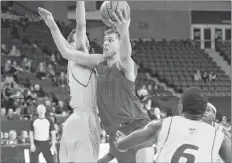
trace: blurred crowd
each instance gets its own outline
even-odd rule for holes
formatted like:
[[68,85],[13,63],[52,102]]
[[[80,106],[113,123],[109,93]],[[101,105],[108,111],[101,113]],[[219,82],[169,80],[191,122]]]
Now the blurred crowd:
[[[58,87],[67,88],[67,77],[65,72],[57,72],[56,68],[60,66],[66,66],[67,62],[61,56],[59,52],[49,49],[43,48],[35,41],[31,41],[30,38],[20,38],[19,29],[26,30],[26,29],[30,23],[39,23],[41,19],[36,14],[26,15],[20,15],[11,10],[10,6],[4,6],[2,12],[1,18],[2,22],[2,27],[10,29],[9,34],[13,40],[11,45],[1,44],[1,56],[14,56],[20,58],[19,60],[6,60],[5,64],[1,67],[1,121],[21,120],[30,121],[37,116],[36,108],[40,103],[44,104],[47,110],[46,114],[55,124],[57,139],[60,140],[62,131],[63,124],[68,117],[72,112],[72,108],[69,106],[68,101],[61,101],[45,93],[40,84],[31,85],[30,81],[21,81],[19,76],[26,74],[35,74],[37,80],[42,80],[51,79],[53,85]],[[151,98],[157,89],[157,85],[146,85],[144,84],[135,91],[142,102],[142,106],[146,112],[147,112],[151,119],[161,119],[172,115],[171,109],[161,110],[157,104],[153,103]],[[8,132],[1,132],[1,145],[25,144],[29,143],[28,131],[24,130],[19,133],[18,134],[15,129]],[[194,80],[199,80],[212,81],[216,80],[216,74],[212,73],[208,75],[201,75],[201,72],[197,72],[194,76]],[[35,64],[35,59],[24,54],[25,49],[30,54],[34,54],[38,56],[47,56],[48,59],[41,62],[37,65]],[[221,123],[225,128],[231,131],[231,127],[226,116],[223,116]],[[101,136],[101,142],[104,143],[109,141],[105,131],[102,129]],[[72,31],[63,23],[59,21],[58,25],[62,31]],[[94,41],[89,45],[92,45],[92,51],[102,51]]]

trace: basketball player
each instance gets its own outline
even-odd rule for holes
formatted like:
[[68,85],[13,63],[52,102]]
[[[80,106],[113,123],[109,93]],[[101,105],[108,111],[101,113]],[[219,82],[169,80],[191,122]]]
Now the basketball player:
[[229,140],[226,138],[222,132],[217,130],[213,127],[209,125],[202,121],[203,113],[204,115],[207,105],[207,98],[205,94],[200,89],[195,87],[192,87],[185,90],[180,100],[180,111],[181,115],[177,116],[169,117],[162,120],[157,121],[153,121],[147,125],[144,129],[140,130],[134,132],[128,136],[119,139],[116,143],[117,148],[122,151],[129,149],[142,143],[148,139],[154,136],[156,137],[157,145],[157,149],[158,155],[155,162],[165,162],[169,163],[174,162],[192,162],[190,163],[199,162],[215,162],[218,157],[218,153],[224,162],[231,162],[231,148]]
[[[60,150],[59,154],[60,162],[97,162],[99,150],[100,140],[100,133],[99,129],[100,127],[97,115],[96,106],[97,108],[96,97],[96,85],[95,74],[93,73],[93,69],[87,68],[89,67],[84,67],[71,58],[63,56],[63,51],[60,51],[62,56],[68,60],[68,76],[71,100],[70,101],[70,105],[74,110],[73,114],[69,116],[64,125],[62,137],[60,145]],[[72,32],[70,36],[70,42],[72,46],[63,38],[62,41],[64,46],[69,49],[78,50],[82,51],[85,55],[89,55],[88,50],[88,40],[86,34],[85,10],[84,1],[78,1],[76,8],[76,19],[77,21],[76,32]],[[39,13],[43,18],[45,22],[52,31],[58,30],[58,28],[52,17],[51,13],[46,10],[39,8]],[[52,32],[53,37],[56,37],[56,32]]]
[[[108,30],[106,33],[103,46],[104,50],[103,55],[97,54],[86,55],[86,52],[75,50],[64,45],[65,40],[58,28],[50,12],[43,9],[41,11],[46,23],[50,29],[55,43],[62,55],[67,59],[72,60],[81,65],[96,69],[97,73],[97,94],[99,114],[104,128],[105,128],[107,134],[110,135],[110,147],[114,153],[114,155],[120,157],[120,153],[115,146],[113,142],[115,139],[116,131],[119,130],[126,135],[136,130],[144,127],[150,120],[147,115],[142,109],[141,104],[135,93],[135,80],[137,76],[137,69],[135,64],[131,57],[132,51],[130,41],[129,31],[130,19],[126,13],[122,16],[122,12],[117,11],[119,18],[114,12],[114,15],[116,22],[109,21],[117,28]],[[123,161],[124,162],[135,162],[153,162],[154,151],[152,147],[151,148],[152,142],[147,142],[127,152],[128,159]]]
[[216,115],[217,111],[215,107],[215,106],[210,103],[208,103],[207,106],[206,111],[203,116],[203,121],[204,121],[210,125],[211,125],[217,129],[215,130],[219,130],[222,131],[229,140],[231,140],[231,134],[221,125],[215,122],[214,122]]
[[[227,137],[231,144],[231,134],[221,125],[215,122],[214,122],[216,115],[217,111],[215,106],[208,102],[207,104],[207,108],[203,116],[203,121],[204,121],[210,125],[214,127],[215,127],[215,129],[223,132],[226,137]],[[220,163],[218,162],[223,162],[221,158],[220,157],[219,155],[218,158],[217,162]]]

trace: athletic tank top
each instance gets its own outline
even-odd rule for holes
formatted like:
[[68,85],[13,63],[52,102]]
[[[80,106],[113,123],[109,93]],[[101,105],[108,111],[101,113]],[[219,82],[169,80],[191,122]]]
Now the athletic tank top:
[[213,127],[204,122],[196,121],[187,119],[183,117],[177,116],[173,116],[175,117],[170,117],[163,120],[162,128],[158,137],[157,150],[157,157],[155,162],[165,162],[169,163],[174,162],[192,162],[190,163],[199,162],[216,162],[218,158],[218,154],[223,140],[225,135],[220,131],[217,130]]
[[86,67],[83,67],[77,64],[73,61],[69,61],[68,64],[68,82],[70,94],[70,105],[73,109],[77,109],[81,111],[96,111],[97,104],[96,97],[96,77],[94,71]]
[[215,122],[214,121],[212,126],[216,128],[216,130],[223,131],[223,128],[225,128],[221,125]]
[[135,83],[127,79],[117,67],[115,63],[112,67],[108,67],[106,61],[104,61],[99,63],[96,69],[97,73],[97,101],[99,113],[103,127],[105,128],[107,135],[115,131],[119,128],[121,124],[128,122],[132,122],[137,119],[142,119],[147,117],[147,115],[142,109],[141,104],[139,99],[135,93]]

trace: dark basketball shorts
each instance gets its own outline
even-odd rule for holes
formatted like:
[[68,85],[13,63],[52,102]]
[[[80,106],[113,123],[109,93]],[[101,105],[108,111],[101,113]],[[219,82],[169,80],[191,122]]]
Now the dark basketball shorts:
[[[125,152],[121,152],[117,150],[114,143],[116,138],[116,133],[113,133],[109,135],[109,137],[110,153],[112,154],[117,158],[118,162],[135,162],[135,158],[137,151],[143,148],[147,147],[151,147],[154,143],[155,140],[154,139],[150,139],[142,144]],[[133,122],[129,124],[126,124],[119,128],[118,130],[122,132],[123,134],[128,135],[133,132],[137,130],[141,129],[147,125],[147,124],[152,121],[148,118],[144,119],[140,119]]]

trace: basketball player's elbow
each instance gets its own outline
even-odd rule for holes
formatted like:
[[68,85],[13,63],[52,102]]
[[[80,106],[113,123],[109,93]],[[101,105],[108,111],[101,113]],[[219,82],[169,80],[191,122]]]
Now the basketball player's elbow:
[[116,149],[117,147],[118,151],[123,152],[125,152],[129,149],[124,145],[127,145],[123,142],[118,142],[116,145]]

